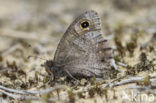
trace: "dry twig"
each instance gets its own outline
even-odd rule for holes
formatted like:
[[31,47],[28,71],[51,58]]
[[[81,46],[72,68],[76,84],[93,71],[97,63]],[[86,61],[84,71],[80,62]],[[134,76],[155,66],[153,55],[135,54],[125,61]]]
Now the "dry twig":
[[[52,92],[58,89],[66,89],[66,86],[62,85],[61,86],[57,86],[50,88],[42,90],[37,91],[25,90],[18,90],[5,87],[0,85],[0,92],[6,95],[15,99],[28,100],[42,100],[42,98],[35,96],[27,96],[29,95],[33,95],[31,94],[36,95],[40,95],[46,93]],[[51,97],[51,98],[48,99],[48,101],[56,101],[56,99]],[[12,94],[14,93],[19,93],[17,94]],[[11,92],[13,93],[8,93]],[[7,91],[9,92],[6,92]]]
[[[145,81],[143,80],[147,77],[146,76],[144,77],[131,77],[127,79],[123,80],[119,82],[114,83],[104,84],[102,86],[103,88],[108,87],[112,87],[110,88],[114,87],[127,84],[133,83],[137,83],[139,81]],[[154,75],[148,75],[150,76],[150,80],[151,84],[155,84],[154,83],[156,80],[156,74],[152,74]]]
[[20,90],[8,88],[1,85],[0,84],[0,89],[2,89],[9,92],[17,93],[26,95],[30,94],[29,95],[31,94],[36,95],[37,94],[41,94],[48,93],[54,91],[58,89],[64,89],[68,88],[64,85],[52,87],[50,88],[37,91],[25,90]]
[[0,92],[6,95],[15,99],[29,100],[39,100],[40,98],[33,96],[28,96],[18,95],[6,92],[6,91],[0,89]]
[[18,49],[21,45],[20,44],[16,44],[14,45],[11,47],[10,47],[6,50],[2,52],[2,56],[4,57],[9,54],[13,52]]
[[8,29],[9,30],[5,29],[7,30],[4,29],[2,30],[0,30],[0,35],[1,37],[5,37],[13,39],[20,39],[25,40],[38,41],[36,42],[40,41],[44,41],[52,43],[56,42],[50,39],[46,38],[45,37],[44,35],[41,35],[41,37],[37,35],[40,35],[36,33],[27,33],[25,32],[12,30]]
[[125,89],[136,89],[140,91],[144,91],[154,94],[152,95],[156,95],[156,91],[152,89],[154,89],[155,88],[156,90],[156,87],[153,88],[152,86],[143,86],[145,87],[139,86],[131,86]]

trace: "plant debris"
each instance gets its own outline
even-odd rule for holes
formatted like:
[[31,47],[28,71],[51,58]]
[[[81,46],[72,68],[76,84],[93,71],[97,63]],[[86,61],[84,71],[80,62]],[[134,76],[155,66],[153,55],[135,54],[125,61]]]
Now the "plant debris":
[[[37,0],[33,1],[15,0],[16,1],[8,0],[0,4],[0,81],[0,101],[2,102],[39,103],[59,103],[104,103],[102,102],[111,103],[121,103],[125,102],[122,97],[124,90],[129,95],[132,89],[136,97],[142,93],[156,97],[156,93],[155,89],[156,83],[156,32],[156,19],[153,17],[156,17],[156,4],[155,0],[149,0],[151,1],[143,0],[103,0],[93,1],[93,0],[84,2],[83,0],[73,1],[74,0],[64,1]],[[91,78],[83,78],[79,79],[75,78],[60,77],[54,78],[53,74],[46,69],[42,64],[47,60],[52,60],[57,46],[60,39],[67,27],[73,20],[73,18],[85,11],[92,9],[98,12],[101,18],[104,37],[109,39],[109,43],[112,45],[115,63],[117,64],[118,70],[114,70],[112,66],[111,72],[107,74],[111,77],[105,80],[93,77]],[[126,100],[126,103],[139,102],[132,97],[132,101]],[[32,57],[34,58],[27,58]]]

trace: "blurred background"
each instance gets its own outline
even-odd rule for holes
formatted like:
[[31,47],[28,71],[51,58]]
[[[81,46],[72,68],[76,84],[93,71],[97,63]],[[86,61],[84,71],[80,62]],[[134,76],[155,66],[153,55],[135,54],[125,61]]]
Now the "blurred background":
[[[102,22],[102,28],[105,35],[108,35],[114,33],[114,31],[119,24],[125,25],[129,25],[135,28],[140,29],[147,31],[151,33],[155,32],[156,22],[156,0],[95,0],[74,0],[19,0],[1,0],[0,7],[0,51],[7,49],[9,45],[13,45],[13,42],[17,42],[14,40],[25,40],[31,44],[31,42],[44,43],[46,42],[54,44],[54,50],[56,47],[58,42],[65,31],[72,21],[79,15],[87,10],[96,10],[99,14],[101,18]],[[52,51],[54,51],[53,48],[48,48]],[[41,50],[41,52],[45,50]]]
[[[0,0],[1,1],[0,6],[0,30],[2,30],[0,33],[0,45],[1,49],[3,48],[7,48],[8,41],[4,40],[5,39],[11,39],[9,38],[5,38],[3,37],[9,36],[10,31],[11,32],[18,32],[16,33],[18,34],[14,33],[10,36],[22,38],[23,36],[28,38],[32,36],[32,39],[38,39],[40,42],[40,39],[44,40],[44,38],[49,39],[48,41],[55,41],[56,38],[61,36],[62,35],[73,20],[76,17],[85,11],[90,9],[95,10],[98,12],[102,20],[102,26],[104,34],[108,34],[108,35],[113,33],[116,26],[117,25],[123,23],[121,24],[128,25],[133,24],[138,25],[135,27],[145,29],[144,27],[147,26],[146,30],[150,29],[155,28],[155,24],[156,20],[155,18],[156,14],[156,1],[154,0],[95,0],[79,0],[75,1],[71,0],[4,0]],[[2,31],[5,32],[9,32],[9,33],[3,34]],[[45,37],[48,35],[50,38]],[[4,42],[5,46],[3,44]]]

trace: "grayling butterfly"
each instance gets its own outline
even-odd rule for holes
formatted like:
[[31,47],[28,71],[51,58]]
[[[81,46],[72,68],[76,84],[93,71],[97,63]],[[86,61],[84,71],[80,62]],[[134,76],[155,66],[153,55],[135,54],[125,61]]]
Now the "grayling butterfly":
[[59,43],[53,60],[46,61],[45,64],[46,69],[53,73],[55,77],[56,76],[60,76],[65,75],[69,76],[69,74],[75,77],[91,77],[95,76],[96,77],[100,77],[107,78],[110,72],[112,57],[113,59],[112,53],[112,49],[108,44],[107,40],[103,38],[102,34],[101,33],[101,24],[100,19],[96,11],[90,10],[91,11],[87,11],[74,20],[72,24],[70,25],[65,33]]

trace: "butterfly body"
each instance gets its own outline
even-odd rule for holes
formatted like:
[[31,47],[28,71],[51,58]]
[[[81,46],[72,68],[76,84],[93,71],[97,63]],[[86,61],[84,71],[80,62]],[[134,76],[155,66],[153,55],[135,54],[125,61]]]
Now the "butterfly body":
[[53,60],[52,61],[48,61],[45,63],[50,71],[55,75],[69,75],[69,74],[75,77],[94,77],[92,76],[98,77],[102,77],[107,78],[110,69],[112,57],[112,49],[110,48],[106,39],[104,39],[101,33],[101,25],[98,13],[92,10],[84,13],[77,18],[69,27],[63,36],[59,43]]

